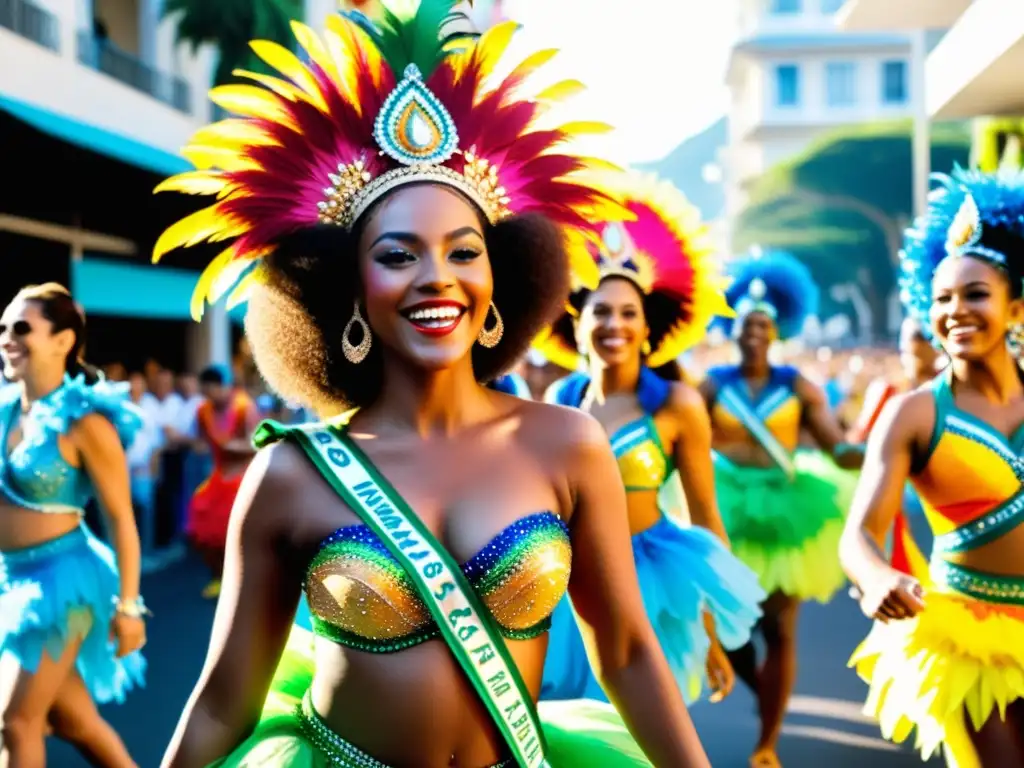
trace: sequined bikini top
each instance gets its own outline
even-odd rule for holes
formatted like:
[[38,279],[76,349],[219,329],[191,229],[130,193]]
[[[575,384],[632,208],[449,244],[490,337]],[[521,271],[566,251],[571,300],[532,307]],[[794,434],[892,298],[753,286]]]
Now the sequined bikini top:
[[[361,524],[342,527],[324,541],[308,569],[305,587],[314,632],[344,646],[375,653],[395,652],[441,636],[440,632],[403,569],[371,530]],[[553,610],[567,590],[571,565],[571,546],[566,525],[555,513],[543,512],[527,516],[506,528],[461,567],[469,582],[494,617],[503,635],[511,639],[531,639],[549,630]]]
[[728,405],[729,399],[722,397],[723,390],[728,387],[730,394],[742,399],[784,448],[791,452],[796,450],[800,437],[802,414],[801,403],[794,389],[798,371],[790,366],[772,366],[768,381],[756,397],[752,396],[749,387],[743,378],[738,365],[714,366],[708,370],[707,376],[714,384],[718,393],[710,413],[717,437],[723,443],[745,442],[750,439],[750,434],[739,417]]
[[81,375],[73,379],[68,376],[60,387],[34,403],[21,419],[22,440],[11,451],[9,444],[10,432],[17,427],[20,408],[20,388],[12,386],[0,391],[0,490],[20,507],[44,513],[83,512],[85,506],[95,493],[85,469],[72,467],[61,455],[58,437],[67,433],[74,422],[91,413],[100,413],[114,425],[123,445],[127,447],[143,425],[143,415],[129,400],[128,385],[101,381],[89,386]]
[[651,416],[646,414],[641,417],[624,425],[614,432],[610,438],[612,450],[616,458],[626,491],[636,491],[659,490],[673,468],[673,464],[664,449],[655,424]]
[[[645,415],[618,428],[610,437],[611,446],[616,457],[626,491],[644,491],[660,489],[674,468],[673,462],[664,449],[652,416],[662,408],[670,394],[670,385],[647,367],[642,367],[637,388],[637,400]],[[548,402],[578,408],[582,403],[590,382],[589,377],[577,371],[554,384],[546,397]]]
[[936,407],[935,426],[928,450],[911,480],[935,536],[933,554],[968,551],[999,538],[1024,522],[1024,460],[1020,455],[1024,442],[1024,424],[1009,439],[980,419],[956,406],[948,376],[942,375],[932,381]]

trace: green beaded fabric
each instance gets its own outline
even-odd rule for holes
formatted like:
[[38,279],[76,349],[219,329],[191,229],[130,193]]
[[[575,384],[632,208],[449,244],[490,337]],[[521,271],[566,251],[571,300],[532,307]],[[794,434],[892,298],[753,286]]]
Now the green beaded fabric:
[[[341,528],[326,539],[308,569],[305,587],[315,633],[347,647],[375,653],[393,653],[441,636],[439,630],[401,567],[371,530],[361,524]],[[468,581],[495,618],[504,636],[511,639],[531,639],[549,630],[551,614],[566,590],[571,566],[571,549],[566,525],[558,516],[548,511],[521,518],[502,531],[462,567]]]

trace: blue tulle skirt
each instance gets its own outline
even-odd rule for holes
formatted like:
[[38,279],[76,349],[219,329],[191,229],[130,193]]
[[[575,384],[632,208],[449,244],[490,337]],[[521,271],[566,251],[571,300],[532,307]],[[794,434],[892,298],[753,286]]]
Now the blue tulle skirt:
[[[706,683],[705,663],[710,644],[702,617],[706,608],[714,617],[718,638],[727,651],[739,648],[749,641],[752,629],[761,616],[760,604],[766,596],[753,572],[741,562],[710,532],[700,527],[684,527],[664,516],[658,524],[633,537],[633,551],[645,608],[687,702],[698,700]],[[592,673],[570,603],[564,598],[553,613],[541,695],[542,700],[588,698],[606,701],[606,696]]]
[[37,669],[44,652],[53,658],[59,658],[69,638],[83,637],[75,668],[97,703],[122,702],[128,689],[144,684],[145,661],[138,652],[117,660],[109,634],[114,612],[113,599],[119,592],[119,578],[112,551],[83,527],[40,545],[18,550],[0,552],[0,654],[14,656],[22,669],[31,673]]

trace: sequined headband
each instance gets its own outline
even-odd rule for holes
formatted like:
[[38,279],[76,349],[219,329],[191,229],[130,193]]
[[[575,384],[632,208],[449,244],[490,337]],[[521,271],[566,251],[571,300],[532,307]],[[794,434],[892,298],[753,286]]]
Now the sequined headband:
[[606,225],[602,233],[601,242],[602,247],[598,257],[599,274],[601,279],[612,277],[621,277],[631,281],[646,295],[651,292],[654,279],[653,268],[648,258],[637,249],[624,224],[620,222],[614,222]]
[[[403,78],[386,100],[374,123],[374,138],[382,152],[403,165],[373,178],[363,160],[337,166],[337,173],[328,175],[332,186],[323,189],[325,199],[317,203],[320,223],[340,225],[348,229],[379,199],[397,188],[416,183],[438,183],[454,188],[474,202],[493,225],[510,215],[510,198],[498,181],[497,170],[487,159],[477,157],[473,148],[462,152],[458,147],[459,139],[455,124],[444,106],[425,85],[419,69],[411,63],[405,70]],[[461,171],[442,165],[456,154],[463,154],[464,165]]]

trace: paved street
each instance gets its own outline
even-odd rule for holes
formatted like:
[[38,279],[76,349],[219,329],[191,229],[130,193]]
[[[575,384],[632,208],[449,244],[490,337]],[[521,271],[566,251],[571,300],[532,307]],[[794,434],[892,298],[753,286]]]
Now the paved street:
[[[880,739],[876,728],[859,714],[863,685],[845,666],[846,657],[868,627],[851,601],[842,596],[826,607],[806,606],[800,623],[800,669],[797,691],[787,723],[779,754],[787,768],[864,768],[909,768],[923,765],[908,749],[897,750]],[[206,577],[198,564],[189,560],[145,579],[144,591],[155,611],[147,651],[150,662],[149,686],[131,696],[125,706],[107,708],[105,714],[122,734],[141,768],[156,768],[202,662],[214,605],[198,596]],[[743,768],[757,734],[752,697],[740,688],[727,701],[717,705],[698,704],[691,710],[715,768]],[[79,768],[86,764],[64,745],[52,741],[48,764],[60,768]]]

